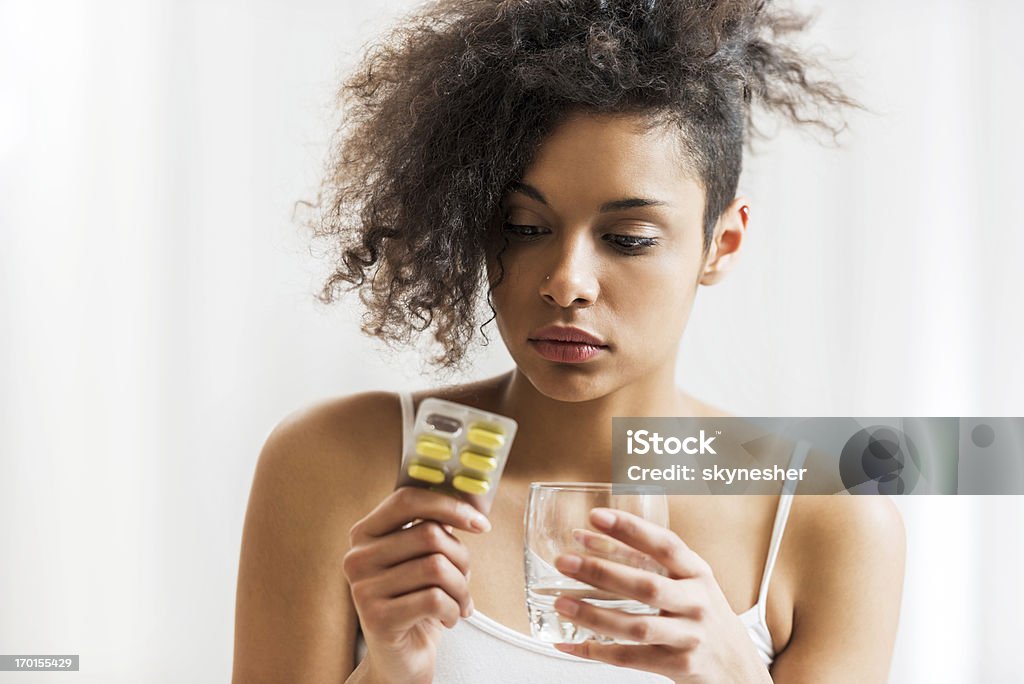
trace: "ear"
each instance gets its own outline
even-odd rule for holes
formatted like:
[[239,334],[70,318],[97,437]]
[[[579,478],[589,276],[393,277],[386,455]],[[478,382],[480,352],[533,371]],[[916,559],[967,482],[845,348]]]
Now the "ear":
[[712,285],[723,279],[735,265],[747,229],[750,202],[747,198],[737,197],[727,207],[720,216],[715,228],[714,235],[699,282],[703,285]]

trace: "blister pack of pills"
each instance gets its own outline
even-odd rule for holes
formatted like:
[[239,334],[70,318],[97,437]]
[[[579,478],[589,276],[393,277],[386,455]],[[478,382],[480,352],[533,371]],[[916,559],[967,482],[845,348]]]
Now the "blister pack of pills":
[[426,398],[419,405],[414,423],[412,437],[406,447],[396,487],[415,486],[441,492],[465,500],[485,514],[489,512],[517,427],[516,422],[509,418],[452,402],[435,398]]

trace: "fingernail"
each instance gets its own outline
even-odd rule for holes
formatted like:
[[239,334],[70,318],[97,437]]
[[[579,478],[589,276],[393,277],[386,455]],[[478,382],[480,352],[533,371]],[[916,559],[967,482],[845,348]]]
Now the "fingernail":
[[468,613],[467,617],[471,616],[473,613],[475,609],[475,605],[472,599],[469,600],[468,609]]
[[579,609],[579,605],[573,600],[566,597],[559,597],[555,602],[554,606],[557,612],[571,618],[576,615]]
[[592,509],[590,516],[592,522],[599,527],[610,528],[614,525],[616,519],[613,513],[604,509]]
[[612,554],[615,549],[615,547],[611,540],[602,535],[594,535],[587,538],[585,542],[585,547],[589,550],[602,554]]
[[582,564],[582,560],[580,556],[573,554],[562,554],[556,560],[556,566],[560,571],[572,573],[578,571]]
[[489,521],[485,516],[478,512],[474,511],[470,518],[470,524],[472,528],[478,531],[485,532],[491,530],[491,525]]

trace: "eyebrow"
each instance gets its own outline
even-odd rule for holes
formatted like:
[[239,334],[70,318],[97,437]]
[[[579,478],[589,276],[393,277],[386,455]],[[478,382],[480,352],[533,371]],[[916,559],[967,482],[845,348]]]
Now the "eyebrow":
[[[631,197],[605,202],[599,209],[599,213],[605,213],[627,209],[654,206],[668,206],[667,202],[647,198]],[[549,207],[546,197],[537,189],[526,183],[519,181],[513,181],[510,185],[510,191],[521,193]]]

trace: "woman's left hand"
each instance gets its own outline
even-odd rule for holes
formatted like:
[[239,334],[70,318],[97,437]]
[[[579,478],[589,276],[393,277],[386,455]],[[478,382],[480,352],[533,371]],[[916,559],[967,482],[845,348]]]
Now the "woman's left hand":
[[567,653],[616,665],[659,673],[679,683],[772,682],[767,669],[761,661],[743,623],[730,607],[708,564],[670,530],[623,511],[597,507],[590,512],[591,522],[597,530],[651,557],[669,571],[668,577],[589,555],[563,554],[556,559],[556,568],[568,576],[619,596],[635,599],[660,610],[658,615],[636,615],[561,596],[554,604],[557,611],[572,622],[606,636],[637,642],[633,645],[587,641],[577,644],[556,644],[556,648]]

